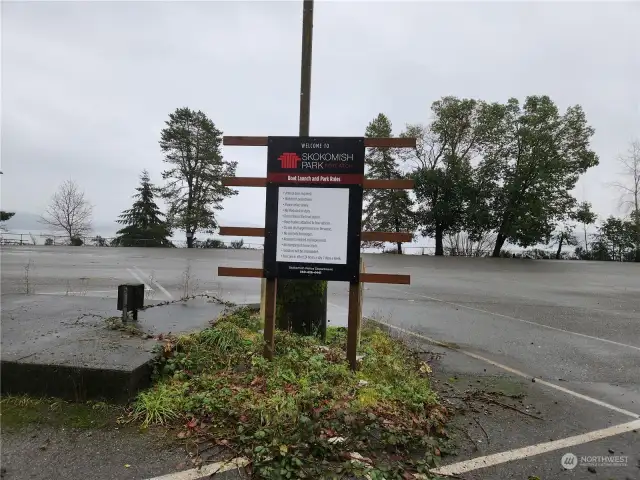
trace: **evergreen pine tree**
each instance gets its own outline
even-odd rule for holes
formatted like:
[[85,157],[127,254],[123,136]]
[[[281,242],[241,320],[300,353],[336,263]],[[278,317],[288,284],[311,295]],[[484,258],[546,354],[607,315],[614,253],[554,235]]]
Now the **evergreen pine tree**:
[[121,214],[117,222],[126,226],[117,232],[116,243],[121,246],[172,246],[168,238],[171,234],[171,230],[167,222],[162,220],[163,214],[155,202],[155,196],[159,194],[159,189],[151,183],[148,171],[143,170],[140,179],[140,186],[136,188],[137,194],[132,195],[135,200],[131,208]]
[[[364,204],[362,226],[362,230],[373,231],[413,232],[415,227],[414,216],[412,209],[413,202],[407,190],[364,190]],[[373,179],[396,179],[406,177],[401,170],[397,157],[392,148],[370,148],[365,158],[366,168],[366,177]],[[365,133],[365,137],[392,137],[392,126],[390,121],[382,112],[368,125]],[[402,254],[402,244],[397,242],[397,253]],[[380,242],[373,242],[368,245],[380,247],[384,244]]]
[[163,197],[169,206],[167,216],[172,226],[185,232],[188,248],[193,248],[196,231],[212,233],[218,226],[215,212],[222,209],[223,200],[239,193],[224,185],[221,179],[235,176],[236,162],[224,160],[220,148],[223,139],[222,133],[204,113],[186,108],[179,108],[170,114],[165,127],[161,132],[160,146],[164,155],[163,161],[169,168],[161,173],[166,182],[162,190]]

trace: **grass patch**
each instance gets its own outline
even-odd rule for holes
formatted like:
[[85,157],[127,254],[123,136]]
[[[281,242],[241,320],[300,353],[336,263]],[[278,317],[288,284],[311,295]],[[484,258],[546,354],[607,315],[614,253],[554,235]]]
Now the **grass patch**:
[[219,320],[215,325],[200,332],[167,339],[155,368],[155,387],[139,394],[129,413],[129,418],[146,426],[157,424],[180,427],[179,437],[198,437],[229,447],[234,454],[250,457],[252,473],[257,478],[339,478],[369,474],[370,478],[406,479],[409,472],[425,474],[437,464],[449,445],[443,426],[447,416],[430,387],[429,375],[432,370],[401,343],[376,328],[368,326],[362,332],[360,352],[364,357],[357,372],[350,372],[345,355],[346,329],[328,329],[326,343],[317,339],[278,331],[276,335],[276,356],[271,363],[262,357],[263,342],[259,317],[252,310],[240,309]]
[[116,424],[117,417],[123,413],[121,409],[115,406],[100,402],[73,403],[58,399],[48,398],[37,398],[26,396],[3,396],[0,402],[0,424],[3,429],[18,429],[30,425],[45,425],[70,428],[103,428]]

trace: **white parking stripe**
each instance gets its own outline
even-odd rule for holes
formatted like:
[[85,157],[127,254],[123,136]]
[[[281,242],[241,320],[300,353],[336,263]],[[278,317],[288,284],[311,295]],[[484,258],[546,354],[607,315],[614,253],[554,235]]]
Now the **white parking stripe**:
[[[529,379],[534,377],[529,374],[499,363],[474,353],[457,348],[453,348],[445,342],[441,342],[430,337],[416,333],[381,320],[363,316],[370,321],[380,324],[408,335],[410,335],[436,345],[453,350],[462,354],[489,364],[518,376]],[[589,402],[617,412],[636,419],[640,418],[640,414],[635,413],[607,403],[592,397],[587,396],[553,383],[544,380],[536,377],[536,383],[541,384],[554,389]],[[332,306],[346,310],[345,307],[328,302]]]
[[250,462],[247,458],[239,457],[223,462],[218,462],[206,465],[201,467],[174,473],[152,478],[147,480],[196,480],[208,478],[218,473],[222,473],[230,470],[244,467]]
[[446,301],[433,297],[392,287],[384,286],[384,288],[403,293],[406,295],[413,295],[437,302],[454,306],[456,307],[487,314],[532,325],[577,336],[608,343],[623,347],[629,348],[640,351],[640,347],[622,343],[611,340],[584,334],[563,329],[539,323],[489,311],[452,302]]
[[81,291],[77,292],[77,291],[53,292],[34,292],[38,295],[43,295],[66,296],[89,296],[90,294],[109,293],[115,294],[118,291],[115,289],[111,290],[101,291],[93,290]]
[[149,287],[149,285],[145,282],[132,270],[128,268],[126,270],[138,281],[141,283],[143,283],[145,287],[145,290],[152,291],[153,291],[153,289]]
[[160,284],[156,281],[149,275],[148,275],[136,266],[132,267],[136,270],[142,275],[150,280],[154,285],[158,287],[169,300],[173,300],[173,298],[171,294]]
[[[528,458],[533,456],[590,442],[629,432],[634,430],[640,428],[640,420],[617,425],[575,436],[516,449],[476,458],[440,467],[431,471],[432,473],[444,475],[459,475],[468,472],[516,460]],[[558,465],[560,465],[560,458],[558,458]]]
[[[477,359],[518,376],[529,379],[533,378],[533,376],[476,354],[471,352],[460,349],[453,349],[447,344],[428,337],[385,322],[377,319],[368,319],[372,321],[401,332],[421,339],[433,344],[447,348],[463,354],[472,358]],[[589,402],[617,412],[639,420],[640,414],[635,413],[615,406],[594,398],[587,396],[550,382],[548,382],[542,379],[536,378],[536,384],[541,384]]]

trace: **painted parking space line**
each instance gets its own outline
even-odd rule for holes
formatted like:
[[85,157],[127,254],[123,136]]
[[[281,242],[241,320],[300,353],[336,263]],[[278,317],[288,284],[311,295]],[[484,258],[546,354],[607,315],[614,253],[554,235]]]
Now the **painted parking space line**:
[[151,478],[146,480],[198,480],[212,477],[216,474],[223,473],[235,469],[243,468],[250,462],[247,458],[239,457],[223,462],[212,463],[201,467]]
[[130,275],[134,277],[137,281],[143,284],[144,284],[146,292],[147,291],[153,291],[155,290],[151,288],[136,272],[131,269],[127,268],[126,270],[128,271]]
[[520,322],[560,332],[611,344],[640,351],[640,347],[622,343],[611,340],[584,334],[563,329],[539,323],[485,310],[453,302],[443,300],[433,297],[418,293],[387,286],[382,286],[384,288],[405,294],[416,296],[440,303],[441,303],[473,311]]
[[[528,379],[535,378],[531,375],[469,351],[457,348],[453,349],[447,344],[434,339],[388,323],[381,320],[368,318],[369,320],[408,335],[416,337],[433,344],[458,352],[475,359],[481,361],[518,376]],[[574,391],[536,377],[536,384],[541,384],[548,387],[605,408],[636,419],[640,419],[640,414],[626,410],[589,396]]]
[[165,296],[170,300],[174,300],[171,294],[158,282],[149,275],[148,275],[136,266],[133,266],[134,269],[144,277],[149,279],[151,283],[153,283],[156,287],[160,289]]
[[516,460],[526,459],[534,456],[599,440],[633,431],[640,428],[640,420],[635,420],[630,422],[613,426],[566,438],[537,444],[525,447],[471,459],[440,467],[431,471],[432,473],[444,475],[458,475],[483,468],[489,467]]
[[[404,334],[416,337],[429,343],[443,347],[492,365],[500,369],[521,377],[528,379],[534,378],[534,376],[502,364],[472,352],[457,348],[453,349],[450,345],[432,338],[397,326],[381,320],[368,317],[362,316],[368,320],[380,324]],[[614,411],[633,418],[640,419],[640,414],[626,410],[603,401],[596,399],[542,379],[536,377],[536,383],[544,385],[548,387]],[[347,310],[345,307],[328,302],[328,304],[341,309]]]
[[54,292],[35,292],[36,295],[43,295],[64,296],[94,296],[91,294],[102,294],[107,293],[114,294],[118,292],[112,289],[113,290],[91,290],[84,291],[75,292],[77,291]]

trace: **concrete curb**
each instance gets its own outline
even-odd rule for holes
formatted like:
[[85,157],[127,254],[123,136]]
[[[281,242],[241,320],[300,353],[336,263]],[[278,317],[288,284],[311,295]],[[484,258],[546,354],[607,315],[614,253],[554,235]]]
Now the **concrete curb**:
[[104,368],[95,368],[62,365],[29,363],[6,360],[0,361],[0,368],[2,372],[2,394],[27,394],[35,396],[51,396],[71,401],[106,400],[117,403],[125,403],[135,396],[138,391],[147,387],[151,384],[152,360],[129,370],[120,370]]

